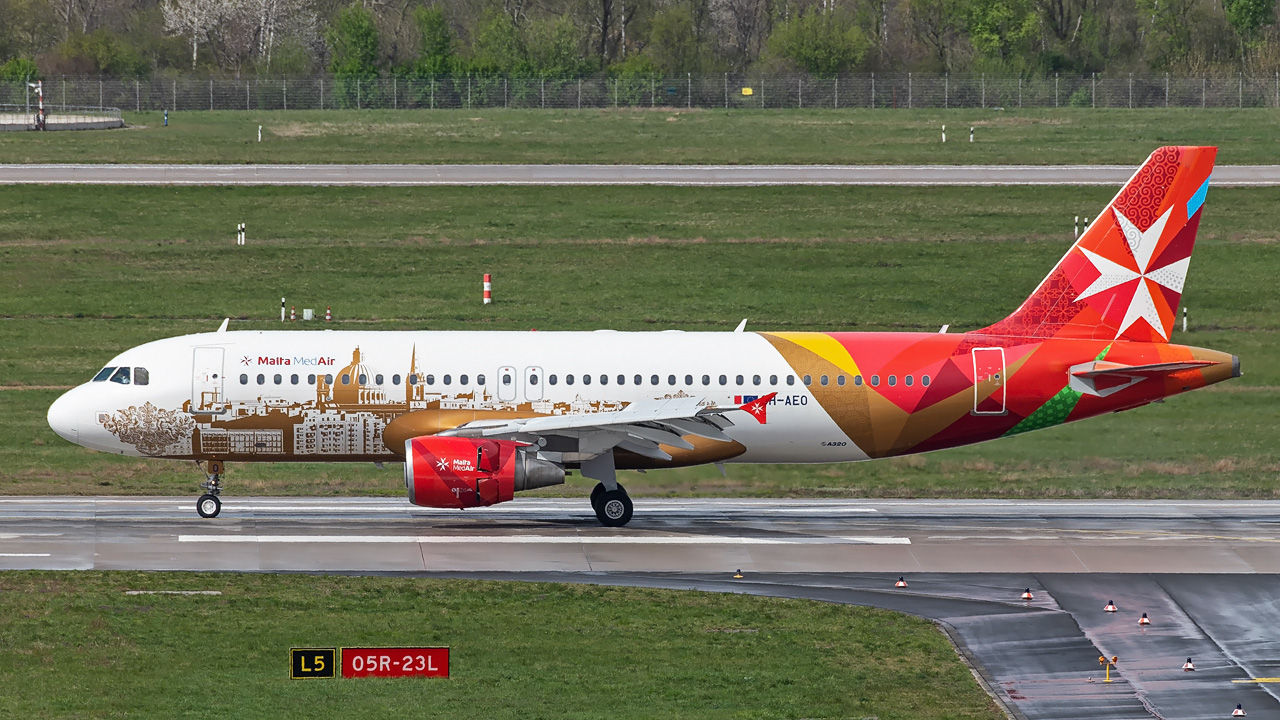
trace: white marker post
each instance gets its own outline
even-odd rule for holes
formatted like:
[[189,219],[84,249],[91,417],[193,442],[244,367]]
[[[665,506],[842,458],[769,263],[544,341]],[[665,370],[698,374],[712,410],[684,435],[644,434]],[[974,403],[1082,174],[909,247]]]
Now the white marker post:
[[942,128],[942,143],[944,143],[945,145],[946,140],[946,136],[945,125],[943,125]]
[[487,305],[492,303],[492,289],[491,274],[485,273],[483,276],[483,304]]
[[1079,235],[1079,217],[1078,215],[1074,217],[1073,234],[1073,239],[1078,239]]
[[1188,324],[1187,313],[1187,309],[1184,305],[1183,309],[1182,328],[1183,333],[1187,332]]
[[260,124],[258,127],[258,142],[260,143],[262,140],[262,127]]
[[281,299],[281,308],[280,306],[281,314],[281,322],[285,322],[286,318],[286,304],[285,299],[283,296]]
[[969,140],[971,143],[974,142],[974,127],[971,126],[970,131]]

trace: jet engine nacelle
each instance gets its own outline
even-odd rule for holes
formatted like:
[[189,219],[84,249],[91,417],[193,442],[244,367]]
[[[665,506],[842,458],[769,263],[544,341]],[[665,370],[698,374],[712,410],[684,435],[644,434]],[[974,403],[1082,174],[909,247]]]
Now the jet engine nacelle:
[[456,437],[424,436],[406,440],[404,470],[408,497],[411,503],[420,506],[446,508],[462,508],[492,505],[512,499],[514,492],[564,483],[565,471],[556,464],[538,458],[526,449],[531,446],[520,442]]

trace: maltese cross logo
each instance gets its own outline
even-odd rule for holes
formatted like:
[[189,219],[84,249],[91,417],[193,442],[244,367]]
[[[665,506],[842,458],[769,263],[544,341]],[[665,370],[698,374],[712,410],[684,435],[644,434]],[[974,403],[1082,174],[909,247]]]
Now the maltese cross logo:
[[449,469],[449,464],[447,460],[443,458],[437,459],[436,466],[439,471],[445,471]]
[[249,366],[248,365],[252,364],[252,358],[249,356],[243,356],[241,361],[243,365]]

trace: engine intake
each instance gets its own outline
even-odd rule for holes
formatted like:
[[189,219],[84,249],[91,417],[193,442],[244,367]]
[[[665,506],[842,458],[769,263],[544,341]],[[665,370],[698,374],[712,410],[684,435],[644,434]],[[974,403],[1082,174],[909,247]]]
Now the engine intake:
[[520,442],[456,437],[425,436],[406,440],[404,470],[409,502],[424,507],[455,508],[486,506],[511,500],[514,492],[561,484],[565,481],[565,471],[558,465],[538,458],[526,449],[528,445]]

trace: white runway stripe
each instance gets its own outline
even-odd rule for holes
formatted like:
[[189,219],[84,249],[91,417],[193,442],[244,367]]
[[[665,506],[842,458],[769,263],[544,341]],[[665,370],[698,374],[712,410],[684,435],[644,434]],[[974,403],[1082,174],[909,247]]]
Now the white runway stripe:
[[849,536],[831,536],[794,538],[715,536],[572,536],[550,535],[468,536],[386,536],[352,535],[179,535],[178,542],[201,543],[283,543],[306,544],[325,543],[344,544],[369,543],[392,544],[412,543],[433,544],[567,544],[630,545],[780,545],[835,544],[908,545],[911,539],[904,537]]
[[0,553],[0,557],[50,557],[51,553]]

